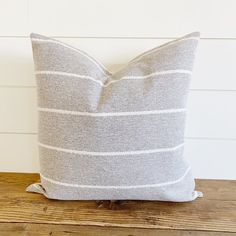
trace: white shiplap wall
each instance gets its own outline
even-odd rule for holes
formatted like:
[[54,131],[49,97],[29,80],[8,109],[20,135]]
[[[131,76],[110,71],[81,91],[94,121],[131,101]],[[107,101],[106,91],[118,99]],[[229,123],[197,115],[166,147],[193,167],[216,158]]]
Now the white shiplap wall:
[[235,0],[140,0],[21,0],[0,0],[0,171],[27,172],[39,172],[37,141],[36,87],[33,72],[33,63],[29,33],[34,32],[54,37],[78,47],[99,59],[113,72],[138,54],[172,39],[197,30],[201,32],[201,40],[196,60],[193,79],[188,104],[188,113],[186,135],[186,157],[192,165],[195,176],[199,178],[211,178],[236,179],[236,69],[236,16],[235,12],[236,6]]

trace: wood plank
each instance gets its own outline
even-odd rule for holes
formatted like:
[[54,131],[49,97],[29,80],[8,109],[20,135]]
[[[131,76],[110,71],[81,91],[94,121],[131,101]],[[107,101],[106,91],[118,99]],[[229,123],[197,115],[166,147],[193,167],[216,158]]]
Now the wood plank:
[[27,35],[29,31],[28,24],[27,9],[28,11],[28,1],[26,0],[20,0],[22,1],[14,0],[10,0],[4,1],[6,0],[0,0],[0,36],[20,36]]
[[[220,140],[198,139],[187,139],[185,141],[185,157],[191,166],[195,177],[197,178],[220,179],[236,179],[235,164],[234,166],[235,158],[235,151],[236,141],[228,140]],[[37,135],[29,134],[0,134],[0,148],[1,152],[0,161],[0,171],[5,172],[39,172],[39,163],[37,141]],[[211,167],[209,171],[209,163],[211,163]],[[21,154],[19,158],[19,153]]]
[[64,235],[71,236],[77,235],[84,236],[129,236],[164,236],[232,236],[236,235],[236,233],[222,232],[214,232],[198,231],[174,230],[152,229],[130,228],[115,227],[83,226],[64,225],[42,224],[19,223],[0,223],[0,228],[1,236],[18,236],[43,236],[47,235],[66,236]]
[[35,31],[42,33],[61,36],[120,37],[175,37],[193,31],[197,30],[201,31],[203,37],[224,38],[236,38],[236,30],[232,26],[236,20],[235,11],[236,4],[234,0],[221,0],[215,1],[207,0],[203,1],[185,0],[179,0],[177,3],[170,0],[149,0],[148,3],[144,0],[137,1],[133,0],[126,1],[124,0],[119,1],[113,0],[101,0],[97,2],[90,0],[85,1],[81,0],[71,0],[69,5],[67,0],[52,0],[49,2],[46,0],[37,1],[33,0],[29,2],[29,8],[31,28]]
[[[186,137],[215,138],[236,139],[236,133],[234,132],[236,129],[236,112],[232,105],[232,101],[236,101],[236,92],[206,91],[191,91],[188,103],[187,125],[186,130]],[[36,88],[8,88],[0,87],[0,132],[34,133],[37,132],[37,117]]]
[[192,202],[184,203],[176,203],[145,201],[128,201],[121,205],[119,209],[115,210],[111,210],[104,208],[98,208],[94,201],[60,201],[47,199],[41,195],[32,193],[25,193],[25,187],[29,184],[39,180],[38,174],[33,174],[0,173],[0,186],[1,190],[0,201],[0,223],[29,223],[66,225],[120,227],[127,228],[162,229],[196,231],[204,231],[229,232],[236,233],[236,190],[235,192],[236,181],[226,181],[214,182],[214,187],[211,187],[212,181],[204,180],[197,181],[197,189],[204,191],[204,197]]
[[[191,85],[191,89],[197,90],[201,89],[208,90],[236,90],[236,82],[235,78],[236,74],[235,68],[236,54],[236,40],[201,40],[200,42],[198,54],[197,54],[193,77]],[[64,42],[68,43],[89,53],[98,59],[108,67],[113,72],[120,68],[137,55],[145,51],[169,41],[168,39],[122,39],[108,38],[104,39],[88,38],[59,38]],[[1,53],[0,60],[0,86],[35,86],[35,80],[33,72],[33,62],[31,46],[29,38],[0,38],[0,49]]]

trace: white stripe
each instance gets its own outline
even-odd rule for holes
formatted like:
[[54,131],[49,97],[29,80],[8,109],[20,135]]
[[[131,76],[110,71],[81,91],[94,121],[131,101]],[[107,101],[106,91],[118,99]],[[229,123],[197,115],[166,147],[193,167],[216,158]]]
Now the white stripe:
[[84,56],[92,62],[99,68],[101,72],[103,72],[105,76],[112,74],[107,70],[105,66],[86,53],[78,49],[61,42],[54,40],[48,39],[44,39],[32,38],[30,39],[34,42],[49,43],[53,43],[59,45],[60,45],[67,48],[77,52]]
[[119,79],[115,80],[111,80],[107,83],[105,84],[101,81],[90,76],[85,75],[81,75],[72,73],[56,71],[35,71],[35,74],[38,75],[42,74],[51,75],[58,75],[76,77],[81,79],[85,79],[93,81],[99,84],[103,87],[108,87],[110,84],[118,82],[122,80],[135,80],[146,79],[155,76],[170,74],[187,74],[191,75],[192,73],[192,71],[180,69],[175,69],[177,70],[170,70],[160,71],[154,72],[150,74],[141,76],[124,76]]
[[199,37],[189,37],[187,38],[177,39],[171,42],[167,42],[166,44],[156,47],[146,52],[145,52],[131,60],[129,63],[134,62],[139,60],[145,56],[146,56],[154,52],[156,52],[165,48],[171,45],[176,44],[179,42],[185,41],[188,40],[195,40],[199,41]]
[[96,113],[88,112],[74,111],[59,109],[48,108],[38,107],[38,111],[43,112],[47,112],[63,114],[74,115],[82,116],[97,117],[102,117],[121,116],[132,116],[149,115],[162,114],[177,113],[182,112],[186,112],[186,108],[171,109],[161,110],[140,111],[126,112],[113,112],[105,113],[107,112]]
[[38,142],[38,145],[45,148],[61,152],[64,152],[72,154],[76,154],[94,156],[119,156],[132,155],[147,154],[165,152],[173,152],[180,148],[184,146],[184,143],[181,144],[174,147],[168,148],[151,149],[147,150],[130,151],[120,152],[99,152],[83,151],[60,148],[55,146],[48,145]]
[[91,76],[81,75],[76,74],[72,73],[65,72],[55,71],[35,71],[35,74],[38,75],[42,74],[51,75],[59,75],[71,77],[78,77],[76,78],[91,80],[101,85],[102,86],[104,86],[103,82],[92,77]]
[[[97,60],[96,60],[92,57],[86,53],[78,49],[61,42],[56,40],[48,39],[44,39],[32,38],[30,39],[34,42],[51,43],[52,43],[60,45],[70,49],[79,53],[83,55],[95,64],[106,76],[111,74],[107,68],[101,63]],[[128,64],[129,64],[132,62],[138,61],[140,59],[145,56],[149,54],[160,50],[170,45],[180,42],[188,40],[199,40],[199,37],[189,37],[187,38],[177,39],[164,45],[156,47],[138,56],[131,60]]]
[[182,181],[189,172],[191,168],[189,166],[186,171],[184,173],[179,179],[171,181],[155,184],[138,185],[124,186],[109,186],[91,185],[86,185],[72,184],[60,182],[44,176],[45,175],[40,174],[41,178],[45,180],[54,184],[70,187],[80,188],[84,188],[101,189],[133,189],[140,188],[157,187],[161,187],[170,185],[175,184]]

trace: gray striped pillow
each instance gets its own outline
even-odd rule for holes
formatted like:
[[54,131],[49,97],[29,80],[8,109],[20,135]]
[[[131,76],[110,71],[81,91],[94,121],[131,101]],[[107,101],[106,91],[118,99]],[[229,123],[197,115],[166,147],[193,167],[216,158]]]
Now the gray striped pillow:
[[195,183],[189,166],[183,157],[186,104],[195,53],[200,33],[195,32],[146,52],[133,59],[129,63],[116,73],[112,74],[100,63],[84,52],[59,41],[36,34],[31,34],[38,90],[39,132],[38,141],[39,146],[41,183],[36,183],[29,186],[26,191],[42,193],[48,198],[54,199],[73,200],[85,199],[98,200],[112,200],[133,199],[175,201],[180,202],[193,200],[202,194],[194,190]]

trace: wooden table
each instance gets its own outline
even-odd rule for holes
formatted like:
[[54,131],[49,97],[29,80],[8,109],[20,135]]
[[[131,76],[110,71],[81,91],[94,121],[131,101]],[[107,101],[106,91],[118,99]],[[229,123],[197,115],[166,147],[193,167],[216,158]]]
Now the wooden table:
[[218,236],[226,236],[236,235],[236,181],[212,180],[197,180],[197,189],[204,192],[204,197],[200,198],[193,202],[183,203],[175,203],[144,201],[128,201],[121,205],[115,210],[111,210],[105,207],[99,208],[95,201],[64,201],[50,200],[41,195],[32,193],[25,193],[25,187],[32,183],[38,181],[39,177],[38,174],[6,173],[0,173],[0,236],[30,235],[34,236],[59,235],[73,236],[78,235],[101,236],[151,236],[155,235],[162,236],[201,236],[205,235]]

